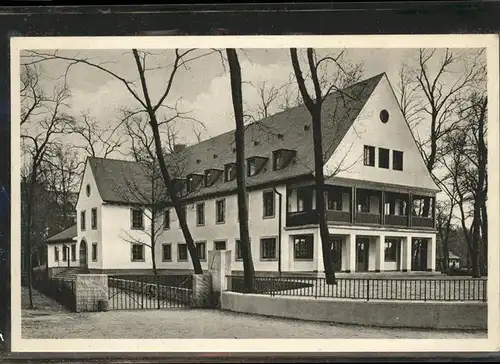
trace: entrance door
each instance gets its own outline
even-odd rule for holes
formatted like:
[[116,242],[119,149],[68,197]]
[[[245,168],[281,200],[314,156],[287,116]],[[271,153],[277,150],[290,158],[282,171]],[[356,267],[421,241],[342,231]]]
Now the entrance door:
[[364,272],[368,271],[369,248],[369,243],[368,239],[363,238],[361,239],[357,239],[356,246],[356,266],[357,264],[356,270],[359,272]]
[[330,250],[334,272],[340,272],[342,268],[342,238],[330,237]]
[[412,241],[412,264],[411,271],[427,271],[427,246],[428,242],[424,239],[416,239]]
[[80,267],[85,268],[87,268],[87,245],[85,240],[82,240],[80,244],[79,253],[79,261]]

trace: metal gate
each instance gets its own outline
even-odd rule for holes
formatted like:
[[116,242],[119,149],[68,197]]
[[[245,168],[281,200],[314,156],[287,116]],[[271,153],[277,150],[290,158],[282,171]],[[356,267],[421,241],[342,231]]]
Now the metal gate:
[[192,297],[192,275],[165,275],[161,276],[149,275],[125,275],[123,276],[108,276],[108,295],[109,299],[108,310],[130,310],[153,309],[180,308],[187,308],[191,307]]

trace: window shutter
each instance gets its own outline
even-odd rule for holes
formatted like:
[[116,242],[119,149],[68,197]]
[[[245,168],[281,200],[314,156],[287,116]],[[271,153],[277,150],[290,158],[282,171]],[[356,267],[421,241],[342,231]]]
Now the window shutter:
[[133,208],[131,208],[130,211],[130,227],[132,230],[133,226]]

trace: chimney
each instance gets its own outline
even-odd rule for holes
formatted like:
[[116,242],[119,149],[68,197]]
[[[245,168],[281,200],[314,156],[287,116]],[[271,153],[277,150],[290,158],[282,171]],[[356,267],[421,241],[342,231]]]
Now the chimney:
[[178,153],[185,149],[186,145],[187,144],[175,144],[173,150],[174,148],[174,153]]

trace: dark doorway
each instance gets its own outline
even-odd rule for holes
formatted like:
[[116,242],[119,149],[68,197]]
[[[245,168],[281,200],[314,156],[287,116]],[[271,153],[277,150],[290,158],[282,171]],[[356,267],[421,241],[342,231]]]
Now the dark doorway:
[[369,239],[365,238],[358,238],[356,242],[356,271],[360,272],[364,272],[368,271],[369,267]]
[[427,271],[427,261],[428,241],[425,239],[413,239],[412,242],[412,258],[411,271]]
[[87,268],[87,245],[85,240],[82,240],[80,244],[79,253],[79,263],[80,267],[85,268]]
[[342,239],[338,237],[330,237],[330,250],[332,261],[333,267],[335,272],[340,272],[342,269]]

